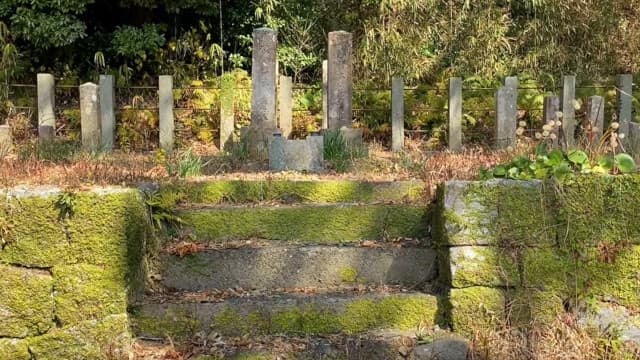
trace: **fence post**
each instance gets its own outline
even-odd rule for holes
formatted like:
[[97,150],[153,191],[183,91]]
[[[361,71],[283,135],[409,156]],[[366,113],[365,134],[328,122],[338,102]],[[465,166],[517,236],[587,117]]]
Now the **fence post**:
[[100,75],[99,80],[99,99],[101,130],[101,134],[102,148],[107,151],[112,151],[114,143],[115,121],[115,111],[114,88],[114,75]]
[[287,76],[281,75],[279,81],[280,88],[278,93],[279,99],[279,128],[281,129],[283,138],[288,139],[292,131],[292,123],[293,89],[292,78]]
[[55,115],[55,80],[52,74],[40,73],[37,76],[38,117],[38,133],[40,141],[48,141],[52,140],[55,132],[55,124],[56,120]]
[[220,130],[219,134],[220,138],[219,147],[220,150],[229,150],[233,140],[233,135],[235,123],[234,115],[235,91],[236,82],[234,74],[229,73],[224,73],[221,78],[220,107]]
[[[633,76],[630,74],[617,75],[616,87],[617,109],[617,118],[619,125],[618,134],[625,134],[626,137],[629,133],[629,125],[632,120],[632,98]],[[626,144],[628,139],[622,139],[622,144]]]
[[322,111],[323,115],[322,120],[322,129],[328,129],[328,61],[323,59],[322,66]]
[[[543,102],[543,126],[547,124],[551,121],[555,121],[559,120],[557,114],[560,109],[560,100],[558,96],[553,95],[549,95],[544,97]],[[554,125],[550,131],[550,133],[554,133],[555,137],[551,142],[553,147],[557,147],[559,143],[559,128]]]
[[450,151],[458,152],[462,150],[462,131],[461,127],[462,119],[462,78],[455,77],[449,79],[449,89],[448,112],[448,146]]
[[392,105],[391,118],[392,132],[392,151],[397,152],[402,151],[404,147],[404,93],[403,88],[404,86],[403,79],[399,77],[392,77],[392,84],[391,99]]
[[352,34],[344,31],[337,31],[328,33],[328,127],[331,129],[339,129],[343,127],[351,128],[352,124],[352,95],[353,91],[352,78]]
[[591,96],[587,98],[586,106],[587,112],[586,114],[587,120],[591,125],[591,126],[596,128],[594,140],[597,142],[603,133],[605,104],[602,96]]
[[100,115],[99,88],[96,84],[90,82],[81,85],[79,88],[80,98],[81,134],[82,144],[83,148],[88,151],[96,151],[100,149],[101,143]]
[[576,126],[575,115],[575,93],[576,79],[574,75],[563,76],[563,86],[560,100],[563,114],[562,121],[562,125],[563,131],[561,132],[562,138],[561,143],[565,148],[567,150],[571,148],[575,145],[575,130]]
[[174,106],[173,101],[173,77],[170,75],[159,76],[159,142],[162,149],[168,152],[173,151],[175,141],[174,136],[175,127],[173,110]]
[[495,95],[495,107],[496,111],[495,128],[495,134],[496,148],[503,149],[513,145],[515,143],[516,127],[517,127],[515,115],[515,103],[514,99],[516,98],[515,91],[512,86],[504,86],[496,90]]

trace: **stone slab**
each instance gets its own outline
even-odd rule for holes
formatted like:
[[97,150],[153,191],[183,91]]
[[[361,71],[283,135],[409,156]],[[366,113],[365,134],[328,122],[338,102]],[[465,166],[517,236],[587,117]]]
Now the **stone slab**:
[[310,136],[303,140],[288,140],[284,137],[276,137],[270,142],[269,149],[269,166],[270,170],[280,171],[289,170],[318,172],[324,169],[324,145],[322,136]]
[[317,246],[299,247],[276,246],[263,248],[226,249],[225,251],[209,251],[191,254],[183,258],[172,255],[163,256],[159,265],[162,270],[162,283],[166,288],[190,291],[232,288],[238,286],[244,289],[257,289],[352,286],[356,284],[379,284],[402,285],[410,287],[433,280],[436,275],[436,251],[425,248],[380,248]]

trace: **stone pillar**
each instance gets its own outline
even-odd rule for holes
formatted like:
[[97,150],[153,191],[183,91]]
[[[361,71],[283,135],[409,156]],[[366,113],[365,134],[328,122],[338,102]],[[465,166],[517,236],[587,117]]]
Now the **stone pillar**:
[[277,52],[277,32],[268,28],[260,28],[253,32],[252,78],[251,115],[251,127],[265,129],[276,129],[276,74]]
[[100,75],[99,82],[99,96],[100,112],[102,149],[110,152],[113,148],[115,136],[115,116],[114,79],[113,75]]
[[640,124],[632,122],[629,125],[629,131],[627,145],[627,152],[628,152],[637,158],[640,154]]
[[280,76],[279,82],[280,86],[278,94],[279,98],[279,127],[282,132],[282,137],[287,140],[290,136],[292,131],[293,105],[293,86],[291,77],[284,76]]
[[328,129],[339,129],[343,127],[350,128],[352,124],[352,95],[353,91],[352,78],[352,34],[344,31],[337,31],[328,33]]
[[[618,134],[623,134],[628,135],[629,131],[629,124],[632,120],[632,98],[633,76],[630,74],[617,75],[616,87],[617,107],[617,118],[620,125],[618,130]],[[623,139],[623,145],[627,141]]]
[[496,148],[501,149],[514,145],[516,133],[517,123],[514,98],[516,98],[514,88],[505,86],[498,89],[495,94],[495,106],[496,110],[495,127],[495,134]]
[[392,151],[397,152],[402,151],[404,147],[404,86],[402,78],[397,77],[393,77],[392,82],[391,98],[392,106],[391,116],[392,136]]
[[328,61],[324,60],[322,63],[322,122],[322,129],[328,129]]
[[575,76],[563,76],[563,85],[561,97],[561,104],[563,116],[562,119],[562,129],[563,127],[561,143],[567,149],[573,148],[575,145],[575,130],[576,126],[575,113],[575,91],[576,81]]
[[42,141],[48,141],[52,140],[55,132],[55,80],[52,74],[41,73],[37,75],[38,115],[38,129],[39,139]]
[[88,151],[99,151],[101,144],[100,113],[99,92],[99,86],[93,83],[86,83],[81,85],[79,89],[80,93],[81,136],[83,148]]
[[159,77],[159,139],[160,147],[165,151],[170,152],[173,150],[175,141],[174,137],[175,137],[174,133],[175,129],[173,109],[174,108],[173,99],[173,77],[170,75],[164,75]]
[[[545,96],[543,102],[543,125],[544,125],[551,121],[555,121],[559,120],[557,114],[560,110],[560,97],[553,95]],[[553,147],[557,147],[559,143],[559,128],[556,126],[554,126],[551,132],[553,132],[557,137],[551,142]]]
[[457,152],[462,150],[462,131],[461,127],[462,119],[462,79],[457,77],[455,78],[450,78],[449,83],[448,121],[448,144],[449,150]]
[[221,78],[220,109],[220,138],[219,149],[224,150],[228,150],[232,144],[235,122],[234,115],[235,91],[236,83],[235,76],[230,73],[224,73]]
[[506,77],[504,80],[504,86],[512,89],[515,91],[517,91],[518,85],[518,79],[516,76],[512,76],[510,77]]
[[0,159],[10,151],[12,146],[12,134],[10,126],[7,124],[3,125],[0,125]]
[[603,97],[599,96],[591,96],[587,98],[586,107],[586,112],[587,120],[591,125],[592,127],[596,127],[594,141],[598,141],[603,133],[604,119],[604,110],[605,112],[604,104],[605,106]]

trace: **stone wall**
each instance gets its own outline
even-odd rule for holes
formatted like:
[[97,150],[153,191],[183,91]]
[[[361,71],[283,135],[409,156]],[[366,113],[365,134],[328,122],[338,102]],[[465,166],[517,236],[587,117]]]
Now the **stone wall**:
[[0,299],[0,359],[24,360],[63,359],[115,359],[124,358],[131,341],[127,311],[127,305],[141,295],[143,284],[142,258],[149,231],[146,210],[138,190],[110,189],[65,194],[53,188],[34,190],[13,190],[0,193],[3,200],[0,205],[0,288],[2,292]]
[[640,304],[640,226],[633,218],[640,213],[640,176],[581,176],[571,183],[562,185],[552,182],[529,182],[502,180],[483,182],[447,182],[440,187],[434,231],[439,250],[440,281],[448,291],[449,320],[454,330],[464,334],[476,328],[500,324],[525,325],[546,322],[568,309],[577,314],[583,324],[619,330],[622,340],[640,341],[639,317],[630,315]]

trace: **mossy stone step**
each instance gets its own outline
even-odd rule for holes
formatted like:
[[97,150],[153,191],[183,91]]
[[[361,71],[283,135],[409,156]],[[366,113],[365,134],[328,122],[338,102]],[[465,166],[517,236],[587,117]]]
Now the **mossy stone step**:
[[162,273],[162,284],[167,288],[185,291],[200,291],[212,289],[240,288],[265,290],[279,288],[322,287],[336,287],[357,284],[381,284],[400,285],[411,287],[434,280],[436,273],[436,251],[426,248],[380,248],[324,246],[275,246],[263,248],[226,249],[221,251],[207,251],[191,254],[181,258],[175,255],[164,255],[160,258],[159,269]]
[[227,207],[183,208],[178,211],[178,215],[184,222],[186,228],[190,229],[199,241],[217,241],[258,238],[270,240],[281,240],[310,243],[334,243],[364,240],[383,240],[401,237],[410,238],[425,238],[429,236],[428,218],[428,208],[424,206],[402,205],[377,205],[332,204],[320,206],[314,205],[269,207]]
[[325,180],[303,181],[279,180],[254,181],[232,180],[219,180],[200,182],[185,182],[162,185],[158,192],[159,196],[170,205],[178,202],[190,204],[252,203],[278,201],[286,203],[307,203],[388,202],[400,202],[407,203],[420,202],[425,189],[424,183],[417,181],[387,182],[374,182],[343,180]]
[[346,294],[301,294],[297,295],[285,294],[267,297],[234,298],[215,303],[176,302],[172,303],[146,303],[131,309],[132,326],[137,336],[154,337],[188,338],[199,332],[213,332],[226,336],[283,334],[300,335],[347,333],[351,334],[364,332],[374,329],[414,329],[419,326],[430,327],[434,325],[439,317],[438,297],[421,293],[400,293],[392,294],[372,293],[366,294],[348,293]]

